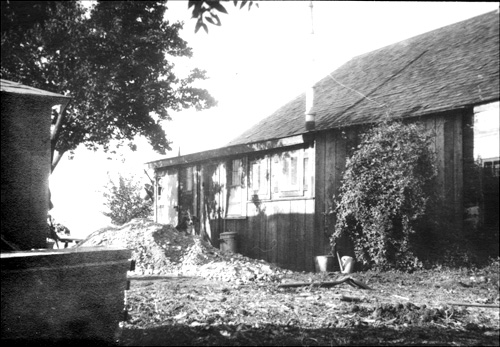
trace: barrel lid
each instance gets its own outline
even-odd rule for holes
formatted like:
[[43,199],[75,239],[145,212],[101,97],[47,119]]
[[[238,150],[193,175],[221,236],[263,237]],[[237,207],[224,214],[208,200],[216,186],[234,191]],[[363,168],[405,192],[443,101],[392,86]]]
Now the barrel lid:
[[238,232],[224,232],[219,235],[224,236],[234,235],[238,234]]

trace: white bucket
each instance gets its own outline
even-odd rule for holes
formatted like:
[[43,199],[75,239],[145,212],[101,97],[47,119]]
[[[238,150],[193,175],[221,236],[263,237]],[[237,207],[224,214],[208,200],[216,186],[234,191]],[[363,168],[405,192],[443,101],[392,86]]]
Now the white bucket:
[[341,258],[342,266],[342,273],[347,273],[345,274],[352,273],[354,269],[354,263],[355,263],[353,258],[349,256],[344,256]]

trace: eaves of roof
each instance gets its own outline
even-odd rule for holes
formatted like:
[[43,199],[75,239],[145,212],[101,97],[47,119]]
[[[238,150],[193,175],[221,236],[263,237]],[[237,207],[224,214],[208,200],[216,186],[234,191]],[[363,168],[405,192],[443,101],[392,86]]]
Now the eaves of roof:
[[26,96],[40,98],[49,98],[61,103],[68,103],[71,97],[51,92],[28,86],[15,82],[6,80],[4,79],[0,79],[0,89],[2,93],[7,93]]

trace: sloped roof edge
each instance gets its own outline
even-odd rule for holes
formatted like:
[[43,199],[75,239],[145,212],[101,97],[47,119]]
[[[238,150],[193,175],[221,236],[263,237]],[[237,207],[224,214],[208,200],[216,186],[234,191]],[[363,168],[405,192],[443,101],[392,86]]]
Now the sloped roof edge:
[[56,93],[51,92],[36,88],[28,86],[15,82],[3,79],[0,79],[0,86],[1,92],[3,92],[22,95],[35,96],[48,97],[62,99],[71,99],[71,97]]
[[301,134],[301,135],[286,137],[285,138],[273,139],[240,145],[229,146],[175,157],[167,158],[149,162],[145,164],[151,169],[176,166],[180,166],[184,164],[191,164],[218,158],[228,157],[236,155],[261,152],[277,148],[282,148],[302,145],[310,141],[307,135]]

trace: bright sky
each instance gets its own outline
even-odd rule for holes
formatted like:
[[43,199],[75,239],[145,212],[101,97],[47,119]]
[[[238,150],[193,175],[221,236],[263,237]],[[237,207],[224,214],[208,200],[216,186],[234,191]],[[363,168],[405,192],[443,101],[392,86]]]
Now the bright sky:
[[[171,21],[181,20],[186,23],[181,35],[193,49],[193,58],[175,60],[180,75],[196,67],[206,70],[210,79],[201,83],[218,101],[218,106],[201,112],[185,111],[172,115],[173,121],[164,123],[168,138],[173,141],[173,151],[166,156],[176,156],[180,148],[181,155],[221,147],[252,125],[304,91],[306,78],[306,67],[311,58],[310,39],[310,15],[309,1],[273,1],[259,2],[259,8],[238,10],[231,1],[224,5],[230,14],[220,14],[222,27],[210,25],[208,35],[202,30],[194,34],[195,23],[185,1],[169,1],[167,17]],[[355,56],[499,8],[499,2],[357,2],[315,1],[313,7],[315,49],[314,54],[315,79],[319,79]],[[102,216],[102,186],[107,182],[107,172],[114,174],[119,171],[133,172],[142,176],[143,163],[163,157],[149,150],[146,141],[140,140],[138,144],[139,152],[134,153],[122,151],[120,156],[107,161],[107,154],[77,150],[74,161],[63,158],[51,178],[51,188],[55,209],[51,211],[57,220],[68,226],[75,236],[85,235],[106,224],[108,220]]]

